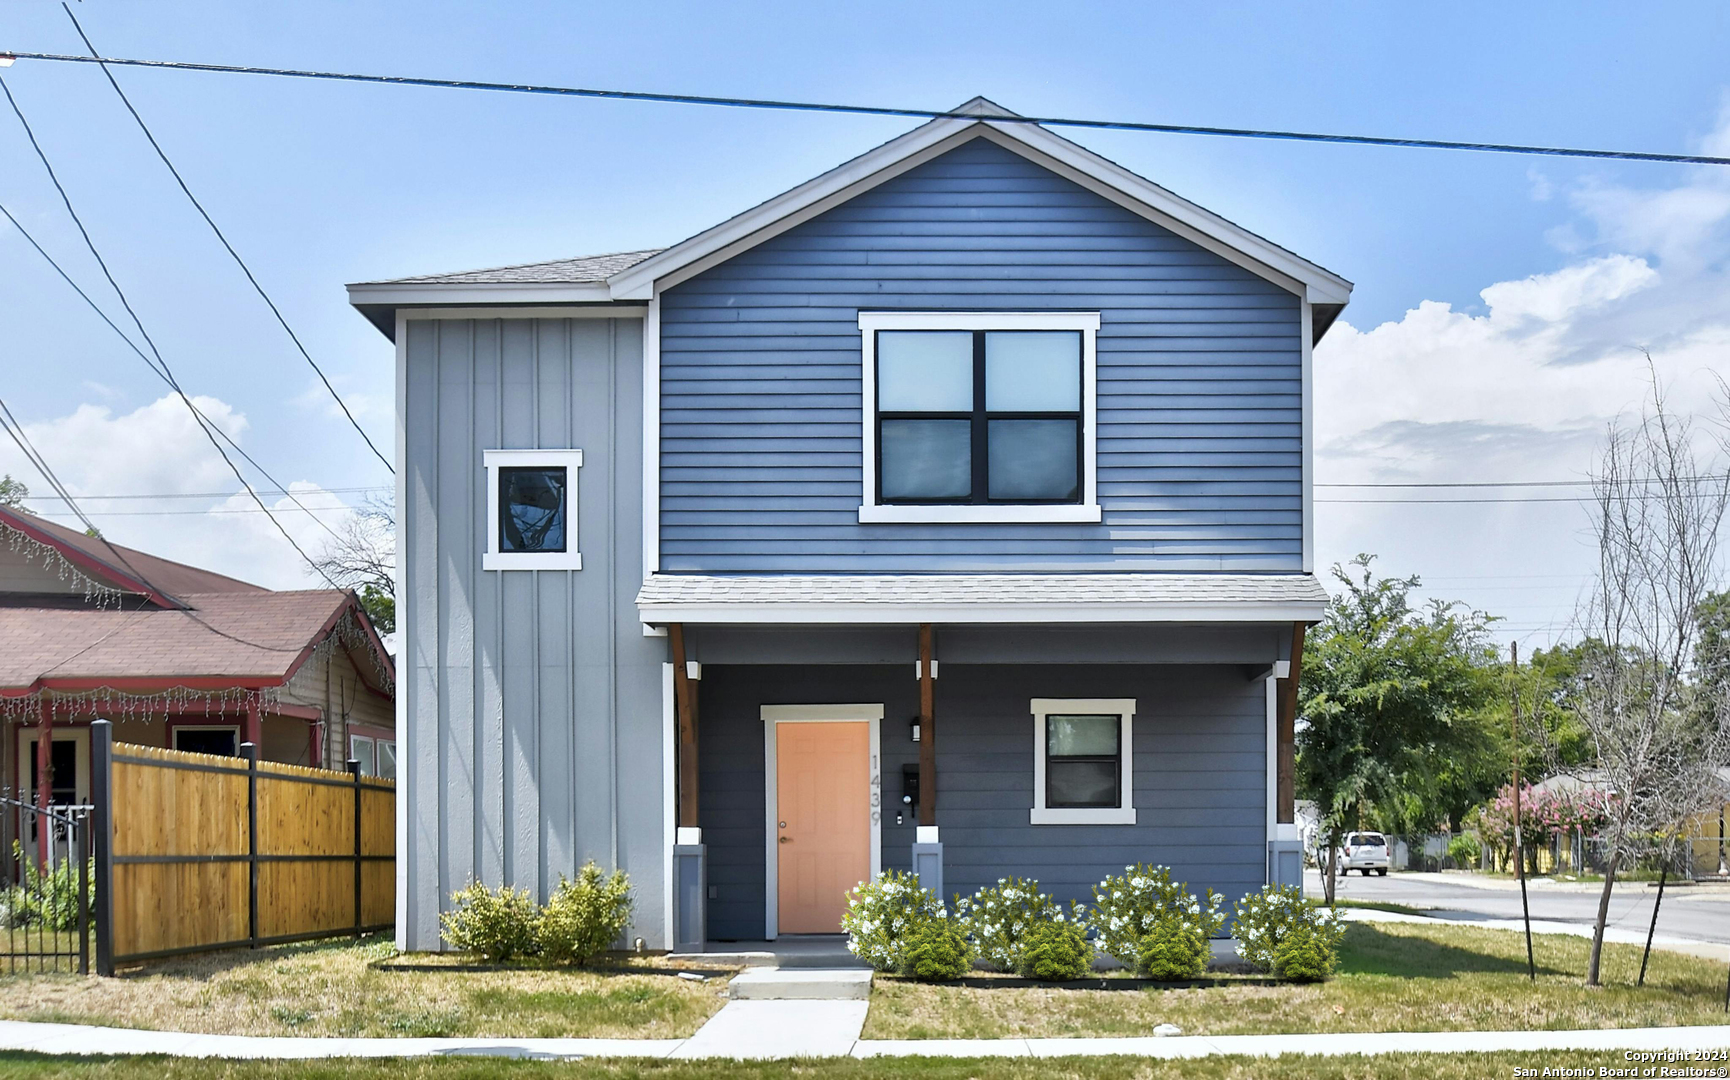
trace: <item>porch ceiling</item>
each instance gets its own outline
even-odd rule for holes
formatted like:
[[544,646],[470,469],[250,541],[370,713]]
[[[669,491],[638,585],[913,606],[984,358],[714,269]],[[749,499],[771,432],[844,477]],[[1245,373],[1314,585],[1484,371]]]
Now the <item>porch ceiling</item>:
[[1314,622],[1321,619],[1329,597],[1318,581],[1310,574],[1103,574],[774,575],[653,575],[644,582],[636,601],[643,622],[654,625],[671,623],[842,624],[973,623],[1057,624],[1091,623]]

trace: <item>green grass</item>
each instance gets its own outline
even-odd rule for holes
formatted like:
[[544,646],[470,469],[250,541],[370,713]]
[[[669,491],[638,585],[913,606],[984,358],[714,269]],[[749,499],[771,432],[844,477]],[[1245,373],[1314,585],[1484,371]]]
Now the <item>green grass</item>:
[[898,1080],[1259,1080],[1273,1075],[1304,1080],[1386,1080],[1472,1080],[1513,1077],[1517,1068],[1572,1067],[1627,1066],[1620,1052],[1571,1052],[1535,1054],[1396,1054],[1368,1057],[1262,1059],[1237,1056],[1171,1061],[1135,1058],[979,1059],[919,1058],[785,1062],[669,1061],[589,1061],[566,1063],[451,1058],[312,1062],[234,1062],[153,1058],[71,1059],[0,1053],[0,1074],[11,1080],[342,1080],[559,1080],[580,1075],[585,1080]]
[[[1344,898],[1337,898],[1335,907],[1350,908],[1381,911],[1405,915],[1420,916],[1427,914],[1425,910],[1394,902],[1353,900]],[[1327,906],[1318,900],[1311,900],[1315,907]]]
[[462,972],[462,957],[407,958],[427,970],[384,970],[376,966],[395,952],[388,940],[346,940],[250,951],[238,950],[154,965],[111,979],[65,975],[0,975],[0,1018],[225,1034],[324,1036],[569,1036],[671,1038],[689,1036],[721,1006],[725,975],[700,984],[657,973],[647,964],[610,972],[533,967]]
[[1589,941],[1569,936],[1541,935],[1534,939],[1538,977],[1528,983],[1522,934],[1436,924],[1353,923],[1345,934],[1339,975],[1322,985],[1254,985],[1243,982],[1193,989],[1127,991],[955,987],[884,982],[875,991],[863,1037],[881,1039],[1116,1036],[1146,1034],[1159,1023],[1174,1023],[1186,1034],[1236,1034],[1383,1031],[1582,1029],[1726,1023],[1723,1002],[1726,973],[1723,964],[1665,952],[1654,952],[1645,988],[1634,987],[1641,953],[1635,946],[1606,945],[1602,988],[1585,988],[1583,978]]

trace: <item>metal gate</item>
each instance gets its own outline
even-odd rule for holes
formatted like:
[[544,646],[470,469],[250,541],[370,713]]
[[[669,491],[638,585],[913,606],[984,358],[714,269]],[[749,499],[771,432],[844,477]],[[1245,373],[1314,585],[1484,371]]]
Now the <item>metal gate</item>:
[[43,809],[5,789],[0,789],[0,812],[10,819],[1,834],[14,837],[0,869],[0,960],[6,973],[63,971],[85,974],[89,972],[91,930],[91,839],[89,806],[53,805]]

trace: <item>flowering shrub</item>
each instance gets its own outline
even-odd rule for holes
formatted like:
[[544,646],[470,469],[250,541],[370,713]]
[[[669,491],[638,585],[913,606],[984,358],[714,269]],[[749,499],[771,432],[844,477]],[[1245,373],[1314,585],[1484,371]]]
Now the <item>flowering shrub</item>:
[[561,873],[559,885],[543,909],[537,924],[535,938],[541,955],[550,962],[585,964],[605,950],[625,931],[632,909],[632,896],[628,876],[620,869],[607,876],[591,860],[581,868],[575,881],[567,880]]
[[1291,886],[1266,886],[1259,892],[1246,895],[1235,906],[1236,918],[1234,932],[1239,955],[1261,971],[1273,972],[1278,965],[1278,952],[1283,942],[1296,931],[1316,931],[1336,947],[1344,929],[1335,912],[1313,906],[1303,898],[1299,889]]
[[[1539,850],[1550,836],[1577,830],[1587,834],[1595,833],[1606,824],[1611,796],[1605,791],[1583,786],[1572,790],[1540,790],[1526,783],[1520,790],[1522,847],[1529,853]],[[1511,856],[1514,836],[1512,784],[1507,784],[1491,799],[1468,815],[1467,823],[1476,830],[1482,840],[1503,860]]]
[[1203,943],[1220,933],[1226,919],[1221,907],[1224,900],[1209,888],[1200,900],[1189,892],[1186,883],[1172,882],[1169,868],[1138,863],[1127,867],[1123,875],[1108,877],[1093,888],[1094,904],[1087,920],[1099,948],[1128,966],[1140,970],[1143,940],[1155,927],[1161,915],[1168,914],[1195,931]]
[[848,950],[879,971],[890,972],[900,969],[902,947],[913,931],[923,924],[936,919],[947,919],[947,913],[935,893],[921,887],[917,875],[895,871],[885,871],[872,880],[856,886],[849,894],[848,907],[842,918],[842,928],[848,935]]
[[[956,919],[969,935],[978,956],[1003,972],[1017,969],[1023,944],[1030,933],[1041,925],[1065,921],[1065,915],[1055,898],[1041,892],[1038,881],[1016,878],[1001,878],[996,885],[978,890],[969,898],[956,897],[955,905]],[[1083,921],[1081,905],[1074,905],[1071,919]]]
[[1296,982],[1319,982],[1331,975],[1338,966],[1338,947],[1345,929],[1337,919],[1318,919],[1311,921],[1300,921],[1293,924],[1287,934],[1276,946],[1273,970],[1281,977]]
[[1087,939],[1084,927],[1076,921],[1042,921],[1033,926],[1021,941],[1014,970],[1022,977],[1047,981],[1067,981],[1086,977],[1090,972],[1095,950]]
[[1481,857],[1481,844],[1475,835],[1463,833],[1452,838],[1447,845],[1447,855],[1458,869],[1475,869],[1479,864]]
[[1145,977],[1160,981],[1180,981],[1198,978],[1205,973],[1210,956],[1210,949],[1207,938],[1203,936],[1193,919],[1188,919],[1173,911],[1163,911],[1157,916],[1151,930],[1143,937],[1137,959],[1138,972]]
[[955,920],[947,918],[931,918],[914,927],[902,941],[899,974],[922,981],[949,981],[961,978],[971,970],[972,950],[963,929]]

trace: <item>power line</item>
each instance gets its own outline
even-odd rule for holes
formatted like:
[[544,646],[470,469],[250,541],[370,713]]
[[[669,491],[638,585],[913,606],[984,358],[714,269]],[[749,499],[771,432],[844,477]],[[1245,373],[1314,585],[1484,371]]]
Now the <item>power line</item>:
[[[77,497],[84,502],[116,500],[163,500],[228,498],[240,493],[232,491],[213,491],[209,492],[158,493],[144,494],[133,493],[123,494],[85,494]],[[340,487],[319,488],[319,493],[342,494],[376,493],[390,491],[390,487],[372,486]],[[279,488],[275,490],[259,488],[260,494],[272,497],[294,495],[292,490]],[[29,501],[57,501],[61,498],[57,495],[40,496],[24,496]]]
[[201,430],[255,502],[294,550],[333,588],[341,588],[300,546],[282,524],[268,509],[211,432],[211,427],[181,387],[102,257],[72,204],[69,197],[6,83],[0,79],[0,87],[25,131],[31,145],[45,169],[91,253],[151,352],[162,372],[183,402],[193,414]]
[[932,120],[937,119],[988,120],[995,123],[1306,142],[1687,164],[1730,165],[1728,157],[1485,142],[1407,138],[1043,116],[998,116],[943,110],[621,90],[320,71],[313,70],[17,51],[0,55],[20,59],[347,82],[764,110],[811,112]]
[[[151,146],[184,193],[274,316],[302,356],[315,372],[348,421],[387,470],[394,474],[394,466],[379,450],[355,418],[346,403],[248,266],[190,189],[179,171],[166,154],[150,129],[130,101],[107,66],[98,65]],[[67,4],[63,3],[63,8],[93,57],[100,56]]]
[[[152,360],[106,313],[42,246],[4,205],[0,203],[0,215],[4,215],[26,240],[91,309],[157,376],[174,390],[180,390],[171,375],[158,367]],[[298,500],[295,494],[274,477],[218,425],[214,424],[188,397],[181,396],[207,434],[213,431],[237,453],[301,510],[305,512],[335,538],[342,539]]]

